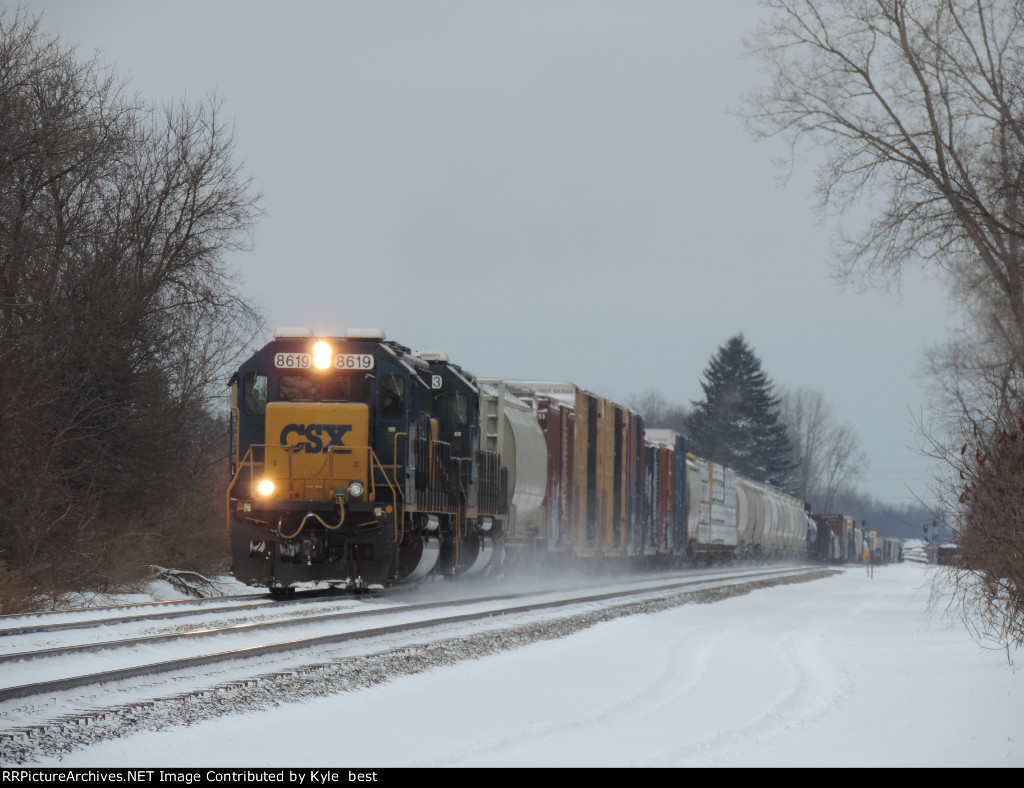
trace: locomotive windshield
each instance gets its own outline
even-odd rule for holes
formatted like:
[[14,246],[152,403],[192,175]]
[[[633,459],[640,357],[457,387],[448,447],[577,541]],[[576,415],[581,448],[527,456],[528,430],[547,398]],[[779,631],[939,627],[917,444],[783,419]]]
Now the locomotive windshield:
[[261,416],[265,414],[268,395],[268,376],[255,372],[245,375],[243,387],[243,407],[246,415]]
[[314,401],[365,402],[368,398],[370,386],[368,376],[357,374],[325,375],[295,371],[280,374],[278,378],[277,399],[283,401]]

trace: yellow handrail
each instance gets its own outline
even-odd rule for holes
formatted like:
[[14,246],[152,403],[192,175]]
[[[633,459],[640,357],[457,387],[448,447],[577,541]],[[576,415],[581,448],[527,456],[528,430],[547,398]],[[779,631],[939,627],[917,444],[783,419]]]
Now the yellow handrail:
[[[401,498],[401,505],[400,512],[396,513],[396,518],[394,544],[399,544],[404,537],[405,512],[404,491],[403,487],[397,483],[398,464],[397,462],[398,454],[397,443],[399,437],[407,437],[409,433],[403,432],[396,432],[393,436],[393,448],[391,469],[396,480],[395,485],[398,491],[394,498],[396,502]],[[381,470],[387,480],[387,473],[381,464]],[[389,479],[389,485],[392,483]]]
[[[235,473],[226,490],[226,532],[230,537],[232,512],[231,509],[231,498],[232,492],[239,480],[245,467],[255,466],[256,461],[250,459],[254,446],[250,446],[242,460],[238,465]],[[250,475],[250,484],[252,483],[252,479]]]

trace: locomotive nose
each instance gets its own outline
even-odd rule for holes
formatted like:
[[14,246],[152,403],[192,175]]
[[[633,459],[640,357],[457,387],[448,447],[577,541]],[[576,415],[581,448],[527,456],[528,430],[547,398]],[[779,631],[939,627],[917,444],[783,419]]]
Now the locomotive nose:
[[369,455],[369,407],[362,403],[272,402],[266,407],[266,451],[265,480],[272,482],[274,488],[270,495],[277,500],[330,501],[339,491],[356,498],[364,495],[368,483]]

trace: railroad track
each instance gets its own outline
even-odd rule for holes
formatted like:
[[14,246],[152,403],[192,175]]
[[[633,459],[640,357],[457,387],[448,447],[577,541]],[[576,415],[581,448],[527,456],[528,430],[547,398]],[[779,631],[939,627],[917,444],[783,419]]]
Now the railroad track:
[[[637,613],[650,613],[693,602],[710,602],[779,583],[805,582],[834,572],[820,567],[781,568],[697,574],[654,581],[614,581],[615,589],[576,592],[551,590],[401,605],[337,616],[337,621],[308,623],[319,631],[310,634],[298,623],[283,624],[296,629],[297,638],[281,639],[274,627],[259,628],[261,641],[219,650],[209,648],[187,657],[146,662],[145,654],[166,654],[176,648],[170,640],[156,646],[140,645],[36,658],[29,656],[4,664],[0,705],[0,747],[7,763],[26,763],[45,755],[61,755],[81,747],[142,729],[158,731],[170,726],[229,714],[256,712],[273,706],[353,690],[467,659],[476,659],[543,640],[567,636],[603,621]],[[50,681],[14,686],[8,678],[9,668],[55,661],[111,660],[114,654],[132,654],[132,663],[94,672],[74,671]],[[219,642],[212,635],[192,641],[206,644]]]
[[[788,568],[751,571],[723,578],[701,577],[643,582],[606,592],[552,591],[536,593],[517,592],[480,597],[356,609],[351,606],[311,615],[302,614],[309,604],[274,603],[202,609],[203,615],[288,605],[301,614],[282,618],[205,627],[176,632],[125,636],[117,639],[15,650],[4,649],[11,634],[36,634],[61,629],[56,623],[52,629],[26,628],[0,633],[0,663],[4,676],[0,681],[0,703],[13,700],[174,671],[190,671],[200,667],[358,640],[365,640],[502,617],[660,595],[800,575],[809,570]],[[82,672],[72,657],[109,654],[116,651],[122,654],[118,661],[130,663],[102,670]],[[191,652],[177,658],[148,661],[155,648],[180,651],[185,647]],[[91,622],[77,622],[74,627],[106,627],[111,620],[102,619]],[[282,631],[297,628],[304,633],[282,640]],[[117,619],[117,623],[134,623],[152,616]],[[46,675],[42,680],[18,682],[20,677]],[[179,617],[181,610],[160,614],[157,618]],[[199,643],[203,641],[223,646],[215,649]],[[391,618],[400,619],[394,623],[382,623]]]
[[356,596],[328,591],[324,592],[307,592],[283,599],[257,593],[222,597],[171,600],[53,611],[15,614],[0,616],[0,637],[91,628],[109,625],[149,621],[156,622],[199,615],[224,613],[234,614],[263,609],[283,608],[335,599],[367,599],[378,595],[372,592]]
[[[291,604],[293,600],[277,602],[273,601],[244,603],[229,605],[208,605],[200,609],[149,611],[142,613],[67,621],[58,621],[50,623],[28,623],[0,621],[0,637],[29,634],[52,633],[80,629],[89,629],[103,626],[148,621],[162,621],[189,617],[194,618],[198,613],[207,614],[234,613],[269,608],[274,606]],[[65,612],[49,615],[64,616]],[[38,618],[39,613],[33,617]]]

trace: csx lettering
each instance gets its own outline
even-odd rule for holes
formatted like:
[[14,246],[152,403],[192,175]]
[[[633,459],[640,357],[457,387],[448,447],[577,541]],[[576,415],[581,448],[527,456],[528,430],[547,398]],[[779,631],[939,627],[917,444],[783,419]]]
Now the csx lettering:
[[[333,448],[335,453],[347,454],[351,453],[351,449],[334,449],[344,446],[343,437],[352,429],[352,425],[326,424],[289,424],[281,432],[280,441],[281,445],[292,445],[306,453],[329,453]],[[298,436],[300,440],[291,444],[288,440],[294,436]]]

